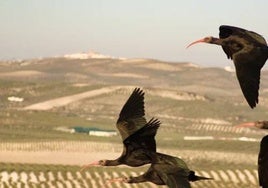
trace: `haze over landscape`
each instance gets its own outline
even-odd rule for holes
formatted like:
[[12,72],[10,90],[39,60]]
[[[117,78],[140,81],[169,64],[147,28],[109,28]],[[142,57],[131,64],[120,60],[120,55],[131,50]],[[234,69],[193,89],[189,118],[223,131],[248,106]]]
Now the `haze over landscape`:
[[111,1],[103,0],[71,0],[61,1],[49,0],[45,1],[33,0],[22,1],[18,0],[0,1],[0,141],[0,187],[80,187],[97,188],[101,187],[152,188],[159,187],[151,183],[132,185],[122,183],[106,184],[106,180],[119,177],[139,175],[147,170],[148,166],[133,168],[123,165],[116,167],[93,167],[85,171],[80,171],[83,164],[102,159],[114,159],[122,153],[122,141],[115,126],[120,110],[135,87],[140,87],[145,93],[145,113],[148,120],[153,117],[158,118],[162,123],[156,136],[157,151],[181,158],[199,175],[213,178],[213,180],[190,183],[193,188],[258,188],[257,161],[260,141],[267,131],[250,128],[240,129],[233,126],[245,122],[253,122],[257,120],[267,120],[268,102],[268,71],[264,69],[261,74],[259,93],[259,103],[252,111],[245,99],[239,85],[232,61],[228,60],[221,47],[207,44],[200,44],[186,50],[185,47],[194,40],[207,36],[218,36],[220,25],[225,24],[238,26],[255,31],[267,38],[266,13],[268,2],[264,0],[254,1],[249,0],[221,1],[206,0],[199,2],[192,0],[172,0],[168,1],[138,0],[134,1],[118,0]]
[[79,0],[55,1],[53,0],[41,1],[30,0],[26,1],[12,0],[6,1],[0,1],[0,20],[1,24],[0,37],[0,59],[28,59],[42,57],[52,57],[71,53],[86,52],[89,50],[94,50],[101,53],[117,57],[134,58],[150,58],[176,62],[185,61],[206,66],[229,66],[232,62],[227,60],[220,47],[210,46],[197,46],[185,51],[185,47],[194,40],[207,36],[218,36],[218,27],[223,24],[239,26],[251,30],[255,31],[267,38],[268,34],[266,23],[266,9],[268,2],[264,0],[255,1],[247,0],[239,0],[235,1],[229,0],[219,2],[211,0],[205,0],[201,2],[193,0],[180,0],[160,1],[144,0],[131,1],[117,0],[113,1],[97,0]]

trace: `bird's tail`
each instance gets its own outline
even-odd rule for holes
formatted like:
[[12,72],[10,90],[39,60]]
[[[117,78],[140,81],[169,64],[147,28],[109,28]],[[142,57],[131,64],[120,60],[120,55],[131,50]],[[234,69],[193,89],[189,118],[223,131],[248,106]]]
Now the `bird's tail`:
[[194,171],[190,171],[189,175],[188,176],[188,180],[194,182],[194,181],[205,180],[212,180],[213,178],[204,177],[200,176],[196,176]]

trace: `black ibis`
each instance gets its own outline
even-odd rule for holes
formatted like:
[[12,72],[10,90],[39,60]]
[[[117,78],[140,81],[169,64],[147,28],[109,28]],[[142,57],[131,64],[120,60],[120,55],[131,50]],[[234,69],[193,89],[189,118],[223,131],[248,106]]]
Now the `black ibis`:
[[[123,164],[130,166],[135,167],[150,163],[151,159],[146,155],[142,152],[136,151],[141,148],[149,151],[156,152],[156,147],[155,136],[160,125],[160,120],[152,118],[148,123],[143,115],[145,115],[144,104],[144,91],[138,88],[135,88],[131,95],[124,105],[119,115],[116,125],[122,138],[123,142],[123,151],[120,157],[114,160],[100,160],[83,166],[82,170],[92,166],[115,166]],[[137,150],[127,144],[126,141],[127,138],[135,133],[141,129],[143,130],[139,131],[137,139],[135,140],[141,147],[137,149]],[[145,127],[144,129],[141,128]]]
[[196,176],[194,171],[190,170],[187,165],[182,159],[161,153],[156,152],[144,149],[144,147],[140,144],[139,140],[142,139],[141,136],[143,132],[150,132],[150,126],[145,126],[128,137],[124,142],[127,146],[135,151],[137,151],[143,155],[147,156],[151,160],[151,164],[147,171],[143,174],[139,176],[126,178],[127,177],[119,178],[115,178],[108,181],[109,182],[139,183],[146,182],[148,181],[158,185],[166,185],[171,188],[190,188],[190,181],[194,181],[210,179],[212,178],[205,178],[207,177]]
[[158,185],[166,185],[171,188],[190,188],[190,182],[192,182],[200,180],[207,180],[212,178],[209,178],[195,175],[195,172],[189,169],[186,164],[182,159],[168,155],[160,153],[154,153],[149,151],[145,151],[150,158],[152,158],[152,162],[150,166],[147,171],[143,174],[139,176],[135,177],[129,177],[115,178],[108,181],[109,182],[137,183],[150,182],[151,182]]
[[[260,144],[260,149],[258,157],[258,167],[259,185],[263,188],[268,188],[268,135],[267,135],[263,137]],[[256,121],[254,122],[250,122],[241,124],[235,127],[255,127],[261,129],[268,129],[268,121]]]
[[250,107],[254,108],[258,102],[258,94],[260,78],[260,72],[268,57],[268,49],[267,44],[264,38],[260,35],[254,32],[250,31],[240,28],[232,26],[223,25],[219,27],[219,31],[220,29],[219,38],[211,37],[206,37],[202,39],[196,41],[190,44],[187,48],[194,44],[202,42],[207,43],[214,44],[222,46],[223,50],[226,54],[228,59],[231,58],[234,63],[238,80],[243,93]]

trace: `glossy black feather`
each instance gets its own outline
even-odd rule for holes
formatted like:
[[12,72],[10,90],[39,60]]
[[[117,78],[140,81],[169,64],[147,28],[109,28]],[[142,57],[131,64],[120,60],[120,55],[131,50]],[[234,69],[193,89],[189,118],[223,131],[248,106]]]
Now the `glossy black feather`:
[[235,62],[236,72],[237,77],[242,91],[244,96],[251,108],[255,107],[258,102],[260,78],[260,69],[259,69],[254,66],[251,66],[254,64],[249,64],[249,66],[243,66],[243,64]]
[[221,45],[228,58],[233,59],[235,65],[237,77],[242,91],[247,101],[251,108],[255,107],[258,102],[260,77],[260,72],[268,57],[268,48],[265,39],[260,35],[254,32],[245,30],[241,28],[230,26],[220,26],[220,31],[219,35],[222,40]]
[[117,127],[122,137],[124,146],[123,151],[120,157],[116,161],[120,164],[125,164],[134,167],[143,165],[151,162],[151,158],[148,157],[144,151],[149,151],[156,152],[156,147],[155,136],[160,125],[160,121],[156,119],[152,118],[148,123],[143,115],[145,114],[144,107],[144,91],[136,87],[123,107],[120,113],[117,123]]
[[123,142],[126,147],[128,147],[130,146],[136,149],[143,148],[141,149],[146,149],[150,151],[156,152],[156,145],[155,136],[160,125],[161,124],[159,120],[157,119],[152,118],[146,125],[131,135]]
[[139,88],[135,88],[134,90],[122,108],[121,113],[120,111],[119,117],[117,121],[116,126],[119,131],[123,141],[128,137],[144,126],[147,122],[144,116],[145,115],[144,104],[144,91]]
[[188,179],[189,172],[188,169],[177,168],[172,166],[168,164],[163,164],[154,164],[151,166],[152,170],[156,175],[150,179],[150,181],[156,184],[161,185],[166,185],[170,188],[191,188],[190,183]]
[[264,137],[263,138],[260,145],[260,150],[258,158],[258,169],[259,181],[259,185],[263,187],[261,188],[268,188],[268,135]]
[[149,151],[156,152],[156,147],[155,136],[157,132],[158,127],[160,126],[160,122],[156,119],[152,119],[148,122],[146,122],[144,109],[144,92],[139,88],[135,88],[134,90],[122,108],[116,125],[119,131],[123,141],[123,150],[121,155],[117,159],[111,160],[101,160],[97,161],[85,166],[84,169],[88,167],[93,165],[110,166],[115,166],[123,164],[130,166],[135,167],[150,163],[152,159],[143,151]]
[[131,118],[136,118],[141,117],[145,115],[144,104],[144,91],[139,88],[135,88],[131,95],[126,102],[120,112],[119,117],[117,121],[118,122],[127,120]]
[[147,152],[156,152],[156,145],[155,136],[160,125],[161,124],[159,120],[155,119],[152,118],[146,125],[133,134],[131,135],[123,141],[124,147],[123,153],[122,154],[118,159],[121,163],[134,167],[140,166],[146,164],[151,163],[152,159],[151,157],[147,155]]
[[261,44],[267,46],[267,44],[265,40],[262,36],[255,32],[246,30],[246,29],[241,28],[233,26],[223,25],[222,24],[219,28],[220,31],[219,36],[222,40],[223,39],[227,38],[231,36],[235,36],[241,38],[243,38],[252,43],[256,43]]
[[125,180],[126,183],[137,183],[146,182],[148,181],[158,185],[166,185],[170,188],[190,188],[190,181],[194,181],[210,179],[205,177],[196,176],[193,171],[189,170],[189,169],[186,164],[182,159],[168,155],[160,153],[151,152],[146,150],[144,151],[152,160],[152,161],[151,165],[145,173],[139,176],[135,177],[130,177]]

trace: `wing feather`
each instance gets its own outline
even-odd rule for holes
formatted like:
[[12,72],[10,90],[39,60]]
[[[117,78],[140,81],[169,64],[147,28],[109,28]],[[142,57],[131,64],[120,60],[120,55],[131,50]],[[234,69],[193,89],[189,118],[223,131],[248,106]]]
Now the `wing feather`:
[[247,38],[249,40],[254,41],[263,45],[266,45],[267,47],[266,39],[265,41],[264,37],[259,34],[255,32],[246,30],[242,28],[231,26],[223,25],[219,27],[220,32],[219,34],[220,38],[227,38],[232,35],[233,36],[238,36],[243,38]]
[[135,88],[134,90],[122,108],[117,121],[116,125],[119,131],[122,138],[122,140],[124,140],[130,135],[134,133],[146,124],[146,120],[144,116],[145,115],[144,104],[144,91],[139,88]]
[[[167,172],[160,172],[163,170],[159,170],[161,175],[162,181],[170,188],[189,188],[191,187],[188,179],[188,173],[183,169],[177,169],[176,172],[173,172],[169,173],[167,168]],[[166,166],[167,165],[164,165],[160,168],[165,170]]]
[[[237,77],[244,96],[251,108],[254,108],[258,102],[259,89],[260,77],[260,72],[268,57],[268,50],[266,42],[264,38],[260,35],[254,32],[245,30],[241,28],[230,26],[223,25],[219,27],[220,32],[219,35],[222,40],[223,38],[222,45],[223,51],[226,53],[227,57],[233,59],[235,65]],[[229,40],[223,40],[227,38]]]
[[118,121],[122,121],[127,120],[131,118],[137,118],[142,117],[145,115],[144,104],[144,91],[139,88],[135,88],[134,90],[126,102],[121,110],[120,114],[119,115]]
[[160,125],[161,124],[159,120],[157,119],[152,118],[146,125],[134,133],[124,140],[124,144],[127,148],[130,144],[133,148],[138,149],[143,149],[151,151],[156,152],[156,145],[155,136]]
[[251,108],[254,108],[258,102],[258,98],[259,94],[258,89],[259,91],[260,75],[260,70],[258,67],[254,66],[254,64],[250,66],[244,66],[241,62],[233,61],[235,62],[236,72],[237,77],[243,94]]
[[[233,43],[232,45],[222,45],[222,48],[225,53],[227,56],[227,58],[229,58],[233,59],[233,54],[234,54],[246,47],[246,45],[255,45],[259,46],[260,45],[267,46],[267,44],[264,38],[260,35],[254,32],[243,29],[238,27],[222,25],[219,29],[220,30],[219,35],[220,39],[233,38],[234,38]],[[230,41],[229,39],[229,43],[232,43],[231,39]]]

